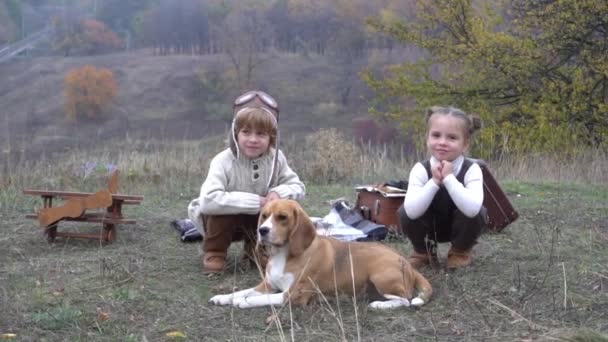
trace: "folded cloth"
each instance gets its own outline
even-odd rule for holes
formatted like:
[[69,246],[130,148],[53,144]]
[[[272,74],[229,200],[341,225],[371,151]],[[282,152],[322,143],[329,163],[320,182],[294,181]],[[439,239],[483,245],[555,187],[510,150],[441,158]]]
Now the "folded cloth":
[[[388,229],[383,225],[364,219],[359,211],[350,207],[347,201],[341,200],[333,203],[328,215],[323,218],[320,222],[316,223],[318,229],[319,224],[329,232],[322,235],[331,235],[341,240],[374,241],[379,241],[384,239],[388,233]],[[352,231],[359,232],[353,235]],[[342,229],[340,232],[336,228]],[[348,228],[353,230],[344,230]]]
[[368,236],[356,228],[352,227],[342,226],[344,227],[325,227],[317,228],[316,231],[318,235],[326,236],[330,236],[335,238],[339,240],[350,241],[355,240],[360,241],[368,238]]
[[333,209],[335,209],[344,223],[357,229],[367,235],[366,237],[357,239],[359,241],[377,241],[384,240],[389,230],[384,226],[365,219],[361,215],[358,210],[351,208],[346,201],[339,201],[333,204]]
[[182,219],[180,220],[175,220],[171,221],[170,225],[180,233],[180,239],[184,242],[188,242],[199,241],[203,239],[202,235],[200,233],[194,223],[194,222],[189,219]]

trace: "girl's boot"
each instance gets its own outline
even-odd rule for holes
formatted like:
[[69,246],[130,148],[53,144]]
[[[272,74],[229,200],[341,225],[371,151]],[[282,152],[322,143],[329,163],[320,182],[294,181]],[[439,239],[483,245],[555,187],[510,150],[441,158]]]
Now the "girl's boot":
[[435,250],[419,251],[413,250],[407,259],[411,266],[417,269],[427,265],[438,265],[438,258]]
[[448,252],[446,267],[449,269],[455,269],[465,267],[470,265],[472,261],[472,248],[464,249],[459,249],[452,246]]

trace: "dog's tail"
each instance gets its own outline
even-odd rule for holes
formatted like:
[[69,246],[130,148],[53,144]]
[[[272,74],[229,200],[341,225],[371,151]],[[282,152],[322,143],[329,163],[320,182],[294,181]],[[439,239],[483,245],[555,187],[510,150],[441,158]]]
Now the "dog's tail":
[[412,274],[414,278],[414,288],[418,290],[417,296],[411,300],[411,306],[421,306],[429,302],[433,291],[430,283],[421,273],[416,270],[412,268]]

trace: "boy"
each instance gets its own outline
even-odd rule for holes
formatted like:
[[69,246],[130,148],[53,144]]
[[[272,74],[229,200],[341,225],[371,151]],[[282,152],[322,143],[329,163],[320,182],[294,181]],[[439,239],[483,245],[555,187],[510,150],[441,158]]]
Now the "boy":
[[291,170],[285,157],[278,147],[279,138],[278,127],[279,108],[277,102],[267,93],[260,91],[250,91],[238,96],[234,103],[234,115],[230,135],[230,147],[216,155],[211,161],[207,177],[201,187],[199,198],[192,201],[188,209],[190,218],[196,223],[203,236],[202,249],[202,266],[204,275],[221,272],[224,268],[228,248],[233,241],[244,240],[244,256],[253,261],[257,259],[263,268],[265,263],[265,257],[255,253],[257,234],[257,225],[260,209],[267,203],[279,198],[299,200],[305,195],[305,187],[295,172]]

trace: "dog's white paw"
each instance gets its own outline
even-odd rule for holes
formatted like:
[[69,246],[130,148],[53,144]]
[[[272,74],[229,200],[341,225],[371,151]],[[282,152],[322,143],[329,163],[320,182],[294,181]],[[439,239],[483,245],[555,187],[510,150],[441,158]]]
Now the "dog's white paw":
[[211,303],[215,305],[226,305],[233,304],[233,294],[226,294],[224,295],[217,295],[212,297],[209,301]]
[[425,304],[424,300],[418,297],[411,299],[411,305],[417,307],[421,306]]
[[410,304],[410,301],[404,298],[394,298],[396,299],[391,299],[384,301],[375,301],[370,303],[368,307],[371,309],[380,310],[392,309],[395,308],[404,306],[409,308]]
[[243,309],[250,308],[252,307],[250,303],[247,300],[252,298],[245,297],[241,297],[243,298],[235,298],[232,304],[236,307],[239,308]]

